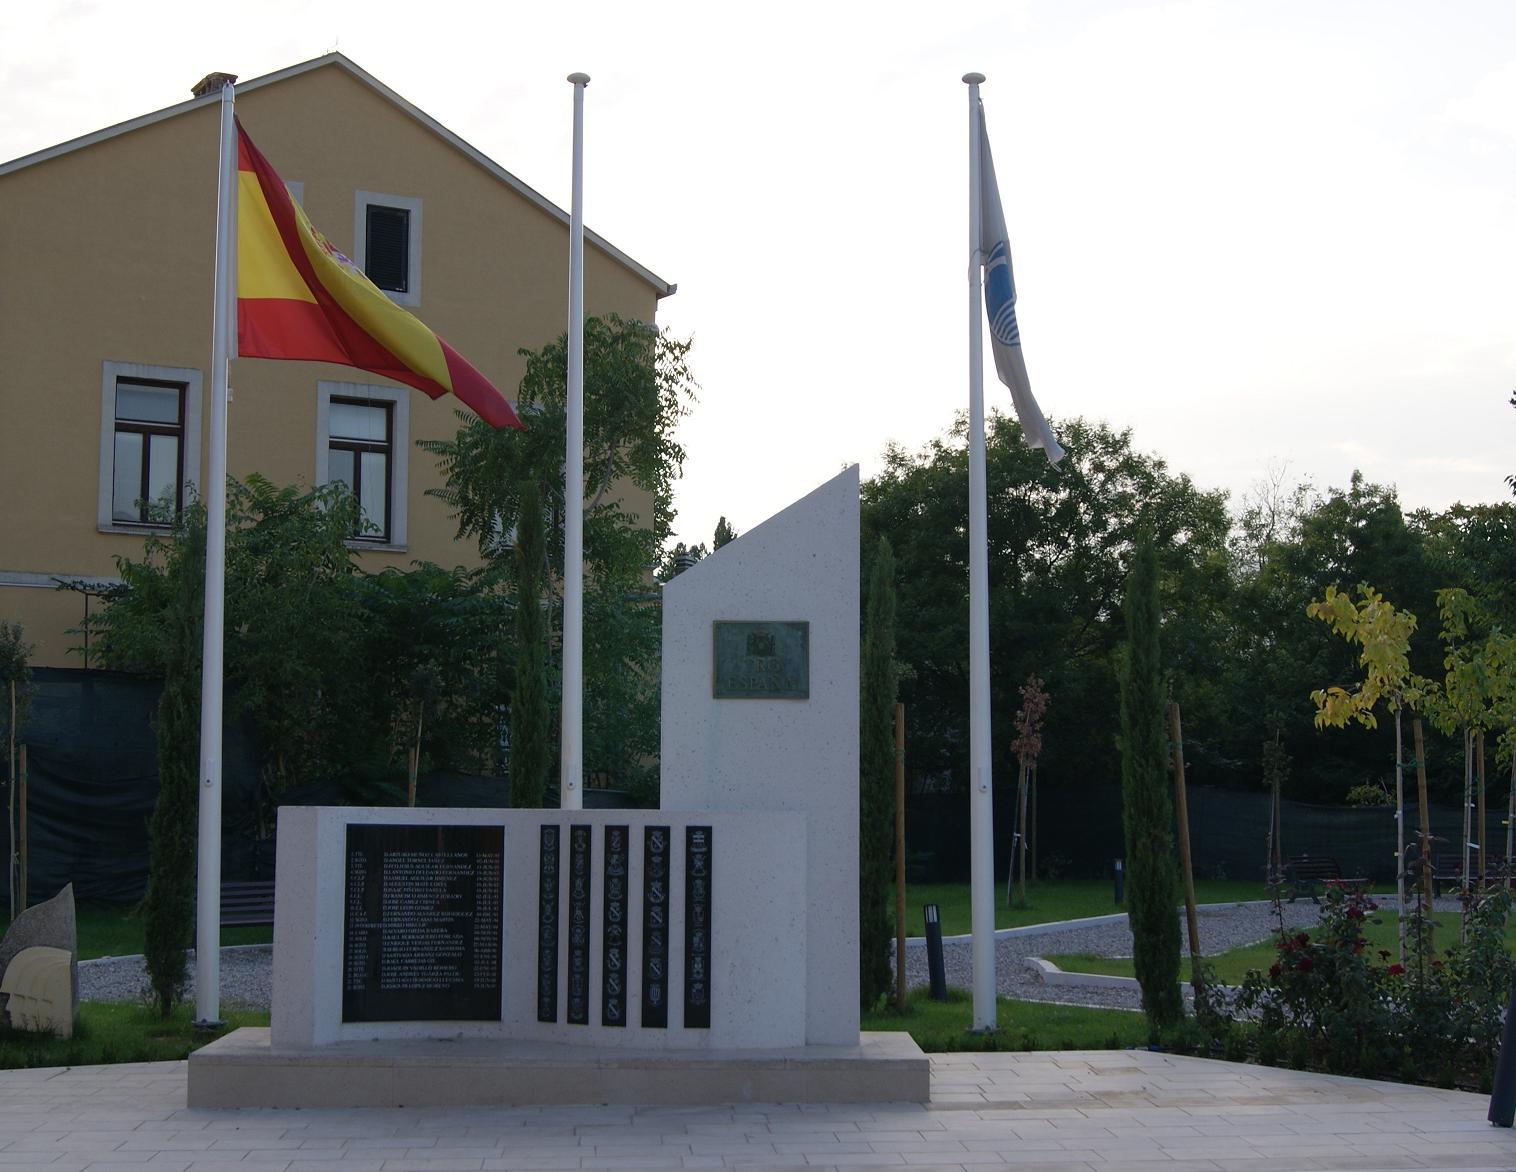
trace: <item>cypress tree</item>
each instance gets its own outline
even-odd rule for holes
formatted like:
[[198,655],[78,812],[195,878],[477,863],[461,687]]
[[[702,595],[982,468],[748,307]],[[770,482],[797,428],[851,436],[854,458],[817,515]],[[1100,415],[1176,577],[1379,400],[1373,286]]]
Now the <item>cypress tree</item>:
[[895,763],[893,723],[897,691],[897,669],[895,661],[895,612],[894,559],[888,540],[880,537],[868,581],[860,667],[860,820],[859,824],[860,996],[863,1007],[870,1008],[891,988],[890,957],[891,922],[886,899],[893,839],[892,822]]
[[197,856],[198,807],[197,786],[200,728],[200,683],[202,644],[205,533],[203,512],[197,507],[187,511],[169,555],[166,577],[169,598],[163,614],[165,680],[153,726],[158,748],[159,788],[150,825],[149,880],[142,907],[144,922],[144,960],[156,1006],[167,1019],[186,984],[186,950],[193,940],[196,908],[195,872]]
[[515,553],[517,581],[515,619],[516,657],[515,679],[510,704],[509,802],[513,808],[539,808],[543,805],[550,764],[548,724],[547,641],[541,601],[545,545],[541,501],[535,481],[525,481],[520,492]]
[[1177,1024],[1184,1012],[1180,987],[1180,932],[1176,907],[1179,894],[1164,724],[1164,703],[1159,652],[1159,609],[1156,554],[1150,532],[1138,536],[1127,581],[1125,608],[1128,641],[1121,677],[1121,750],[1128,909],[1133,941],[1134,968],[1151,1028],[1156,1030]]

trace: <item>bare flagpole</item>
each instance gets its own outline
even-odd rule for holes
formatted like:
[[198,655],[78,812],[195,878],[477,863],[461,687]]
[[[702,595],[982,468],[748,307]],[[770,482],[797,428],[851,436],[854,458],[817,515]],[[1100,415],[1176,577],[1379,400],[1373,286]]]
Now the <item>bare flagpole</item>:
[[970,239],[968,275],[969,295],[969,401],[970,729],[971,897],[973,1028],[981,1032],[997,1028],[994,920],[994,880],[987,560],[987,508],[982,346],[982,134],[979,86],[985,79],[981,73],[967,73],[962,80],[969,86],[970,197],[969,201]]
[[570,810],[582,809],[583,597],[583,339],[584,317],[583,292],[583,104],[588,75],[577,71],[566,78],[574,87],[567,376],[565,486],[565,523],[560,808]]
[[226,501],[227,395],[232,313],[232,281],[236,209],[235,174],[234,84],[228,79],[221,89],[220,130],[211,375],[211,407],[207,481],[204,487],[206,514],[206,559],[203,636],[199,778],[200,784],[197,858],[196,1025],[219,1025],[221,825],[222,817],[222,743]]

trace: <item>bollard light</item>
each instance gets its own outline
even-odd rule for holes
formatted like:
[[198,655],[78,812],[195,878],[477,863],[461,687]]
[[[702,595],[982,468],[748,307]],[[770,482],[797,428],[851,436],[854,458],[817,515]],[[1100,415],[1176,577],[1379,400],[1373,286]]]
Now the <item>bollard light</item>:
[[1124,860],[1118,857],[1114,862],[1114,900],[1116,906],[1122,906],[1124,902]]
[[928,960],[930,988],[930,996],[932,1000],[944,1002],[948,999],[946,982],[941,929],[938,904],[925,904],[923,909]]

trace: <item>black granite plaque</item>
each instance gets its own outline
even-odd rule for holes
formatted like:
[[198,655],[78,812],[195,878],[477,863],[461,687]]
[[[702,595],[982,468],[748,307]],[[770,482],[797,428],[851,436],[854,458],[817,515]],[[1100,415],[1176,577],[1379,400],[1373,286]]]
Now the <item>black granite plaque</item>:
[[666,1028],[668,1023],[668,936],[670,828],[666,826],[649,826],[644,829],[643,906],[641,1009],[641,1027],[646,1028]]
[[570,851],[568,913],[569,920],[567,1021],[571,1024],[589,1024],[589,998],[592,832],[589,825],[575,825],[570,828]]
[[712,827],[707,826],[687,826],[685,861],[685,949],[684,1028],[709,1028],[711,1009],[711,938]]
[[625,1027],[627,1011],[627,928],[629,913],[629,827],[623,826],[605,826],[602,943],[602,1002],[601,1025],[611,1027]]
[[541,1022],[556,1022],[558,1014],[558,977],[560,864],[561,856],[561,827],[544,824],[540,829],[539,857],[538,965],[537,1020]]
[[809,695],[809,622],[715,621],[713,625],[713,697],[728,699],[807,699]]
[[493,826],[348,825],[346,841],[346,889],[342,1020],[348,1022],[427,1020],[501,1021],[501,958],[503,879],[503,827]]

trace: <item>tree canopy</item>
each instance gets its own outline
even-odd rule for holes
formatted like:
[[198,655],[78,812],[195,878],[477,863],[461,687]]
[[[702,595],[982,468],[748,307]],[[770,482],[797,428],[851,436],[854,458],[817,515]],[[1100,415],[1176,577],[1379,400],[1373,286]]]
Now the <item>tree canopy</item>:
[[[1452,507],[1440,513],[1404,510],[1394,489],[1354,475],[1346,485],[1321,489],[1277,476],[1234,505],[1135,447],[1130,432],[1081,419],[1059,421],[1070,457],[1056,469],[1022,443],[1016,422],[993,412],[987,425],[988,523],[994,772],[1002,780],[1016,775],[1010,724],[1020,682],[1035,671],[1051,695],[1042,776],[1114,781],[1118,774],[1115,651],[1127,635],[1121,610],[1132,544],[1139,527],[1151,524],[1157,556],[1162,658],[1174,695],[1186,712],[1186,755],[1196,781],[1253,790],[1262,779],[1261,743],[1296,763],[1285,782],[1286,796],[1331,803],[1386,774],[1384,746],[1365,728],[1328,735],[1314,727],[1311,691],[1358,676],[1353,648],[1307,617],[1306,606],[1332,588],[1345,594],[1367,583],[1421,619],[1409,642],[1409,669],[1419,676],[1443,676],[1436,594],[1443,588],[1462,588],[1498,628],[1516,632],[1516,503]],[[967,460],[963,420],[948,433],[911,453],[895,445],[862,490],[864,543],[887,534],[896,553],[900,584],[899,656],[914,785],[953,791],[966,786],[968,689]],[[1452,799],[1460,782],[1462,747],[1437,736],[1431,745],[1435,792]]]

